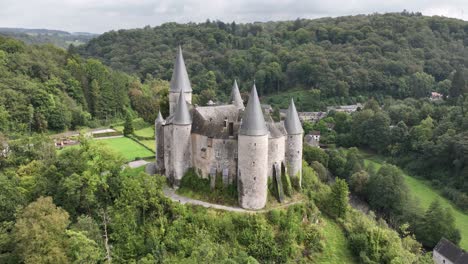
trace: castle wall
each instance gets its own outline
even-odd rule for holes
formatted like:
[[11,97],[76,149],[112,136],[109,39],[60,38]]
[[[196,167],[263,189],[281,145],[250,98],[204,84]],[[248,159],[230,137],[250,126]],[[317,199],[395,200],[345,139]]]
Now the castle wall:
[[156,159],[156,165],[157,173],[163,173],[164,171],[164,129],[161,123],[156,123],[155,126],[156,151],[155,155]]
[[285,137],[283,136],[284,137],[273,138],[269,138],[268,143],[268,177],[272,177],[273,175],[273,166],[276,162],[281,168],[281,163],[286,161],[285,160]]
[[267,196],[268,146],[268,135],[260,136],[254,136],[238,135],[238,188],[239,202],[241,207],[247,209],[262,209],[266,204]]
[[173,172],[172,159],[172,155],[173,135],[173,126],[174,125],[171,124],[163,126],[163,131],[164,129],[163,135],[164,141],[163,139],[164,151],[164,160],[165,176],[169,179],[173,178],[174,170]]
[[228,169],[228,184],[235,182],[237,173],[237,139],[209,139],[208,137],[194,133],[191,135],[192,139],[192,154],[193,166],[202,178],[208,178],[212,168],[215,168],[218,174],[222,175],[224,169]]
[[191,125],[173,125],[173,142],[172,146],[173,164],[173,174],[171,180],[172,184],[176,187],[180,186],[180,182],[182,178],[188,169],[192,167],[192,163],[191,150],[192,150],[191,143],[191,135],[190,137],[191,129]]
[[292,182],[297,181],[301,187],[302,173],[302,158],[303,136],[301,133],[296,135],[286,135],[286,162],[288,173],[291,178]]
[[[178,92],[169,92],[169,105],[170,115],[172,115],[175,111],[180,93]],[[188,103],[191,104],[192,100],[192,93],[190,92],[185,92],[184,95],[185,98]]]

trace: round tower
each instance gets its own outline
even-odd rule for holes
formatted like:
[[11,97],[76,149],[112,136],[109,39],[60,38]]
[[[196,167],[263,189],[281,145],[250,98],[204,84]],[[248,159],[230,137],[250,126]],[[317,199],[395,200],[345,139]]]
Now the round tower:
[[164,174],[165,169],[164,168],[164,131],[163,126],[165,123],[165,121],[160,111],[159,112],[157,118],[155,121],[155,131],[156,147],[156,151],[155,155],[156,159],[156,172],[160,174]]
[[302,160],[303,138],[303,131],[295,105],[292,98],[286,116],[286,118],[284,122],[287,133],[285,154],[287,170],[293,184],[297,187],[301,188],[302,174]]
[[172,170],[173,172],[170,179],[174,187],[176,188],[180,186],[180,182],[182,178],[187,171],[191,166],[191,131],[192,121],[185,97],[183,92],[180,91],[179,99],[176,107],[172,123],[173,125],[173,136],[172,153],[173,157],[172,162]]
[[246,109],[244,113],[239,131],[238,140],[238,192],[240,207],[247,209],[261,209],[266,206],[267,196],[268,149],[268,131],[265,122],[255,85],[254,85],[251,92]]
[[172,74],[170,85],[169,100],[170,114],[173,114],[177,105],[179,98],[180,91],[184,92],[185,99],[190,105],[192,100],[192,90],[188,74],[186,68],[182,52],[181,46],[179,45],[174,66],[174,70]]

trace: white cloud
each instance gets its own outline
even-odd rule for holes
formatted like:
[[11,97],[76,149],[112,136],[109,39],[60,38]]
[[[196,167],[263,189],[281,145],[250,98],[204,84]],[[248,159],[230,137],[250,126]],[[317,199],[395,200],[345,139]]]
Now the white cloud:
[[142,27],[146,25],[154,26],[166,22],[201,22],[207,19],[218,19],[228,22],[232,21],[245,22],[293,19],[298,17],[309,18],[328,16],[333,16],[390,12],[398,12],[405,9],[409,11],[420,11],[428,15],[440,15],[464,19],[468,19],[468,1],[458,0],[425,0],[410,1],[406,0],[383,1],[367,0],[273,0],[132,0],[36,0],[32,1],[20,0],[0,0],[0,27],[16,27],[39,28],[62,29],[72,31],[102,32],[114,29]]

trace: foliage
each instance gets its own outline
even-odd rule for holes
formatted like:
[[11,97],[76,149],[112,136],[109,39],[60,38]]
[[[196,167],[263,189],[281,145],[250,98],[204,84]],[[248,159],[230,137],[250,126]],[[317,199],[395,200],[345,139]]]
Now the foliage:
[[176,45],[183,43],[184,55],[194,91],[201,95],[201,104],[211,98],[215,92],[219,101],[227,99],[233,79],[237,78],[244,93],[255,79],[260,95],[277,93],[297,89],[317,92],[318,99],[295,100],[299,110],[306,106],[309,110],[324,108],[320,101],[331,97],[335,98],[337,105],[351,98],[361,101],[360,96],[369,94],[381,99],[384,94],[403,99],[410,96],[423,97],[449,79],[457,67],[464,69],[464,48],[466,22],[449,18],[423,16],[419,13],[398,13],[363,15],[334,18],[300,19],[293,21],[241,24],[212,21],[185,24],[167,23],[157,27],[106,32],[78,49],[81,54],[99,58],[106,64],[116,69],[138,74],[141,79],[151,75],[157,79],[170,80]]
[[422,243],[425,247],[432,248],[438,243],[441,238],[445,238],[451,241],[456,244],[458,244],[460,240],[460,230],[456,229],[455,224],[455,220],[451,211],[449,208],[443,208],[438,200],[435,200],[429,207],[421,220],[421,222],[416,228],[416,233],[418,238]]
[[315,161],[320,162],[323,166],[327,167],[328,163],[329,157],[325,151],[317,147],[313,147],[306,144],[304,144],[303,149],[303,158],[310,164],[311,164]]
[[348,209],[348,199],[349,201],[348,194],[349,196],[348,186],[345,180],[336,178],[334,184],[332,185],[330,195],[328,199],[328,205],[327,210],[328,214],[334,218],[344,218]]
[[134,133],[133,122],[132,122],[133,120],[131,114],[127,111],[125,116],[125,120],[123,134],[126,136],[132,135]]
[[20,214],[15,224],[14,234],[18,252],[22,260],[26,263],[67,263],[68,260],[65,249],[63,246],[66,240],[65,230],[69,223],[69,214],[64,210],[55,206],[51,197],[40,197],[34,202],[28,205]]

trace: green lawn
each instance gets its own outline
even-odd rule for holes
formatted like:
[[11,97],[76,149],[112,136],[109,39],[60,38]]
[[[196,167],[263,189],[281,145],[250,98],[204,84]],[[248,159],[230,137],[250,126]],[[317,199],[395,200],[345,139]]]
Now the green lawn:
[[[456,226],[460,229],[462,238],[461,237],[460,246],[466,250],[468,250],[468,214],[464,213],[458,209],[447,199],[440,194],[440,192],[433,188],[427,181],[413,177],[405,173],[404,178],[406,183],[410,189],[411,193],[420,201],[422,208],[427,209],[432,202],[437,199],[439,200],[442,206],[451,208],[455,218]],[[373,156],[371,156],[367,153],[363,153],[364,157],[366,157],[365,164],[373,164],[379,169],[383,162],[381,158]]]
[[323,229],[325,237],[325,247],[323,252],[314,259],[314,263],[328,263],[332,264],[339,263],[356,263],[352,253],[349,248],[347,239],[345,237],[341,227],[332,220],[328,218],[323,217],[322,220],[324,220],[323,225]]
[[143,144],[147,147],[153,150],[154,151],[156,150],[155,141],[156,140],[139,140],[139,142]]
[[136,136],[145,137],[154,137],[155,133],[153,127],[151,126],[141,129],[133,131]]
[[154,153],[145,148],[134,141],[130,139],[125,137],[119,138],[114,138],[98,140],[108,146],[112,149],[121,154],[127,161],[131,161],[138,157],[145,157],[154,156]]

